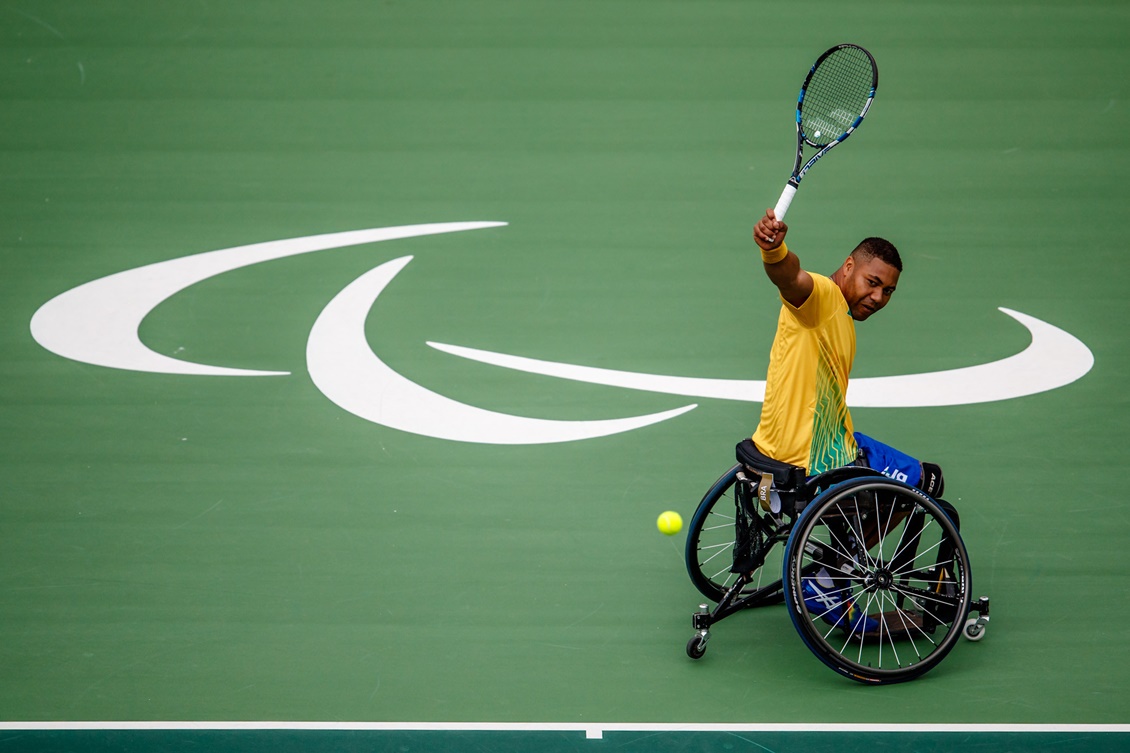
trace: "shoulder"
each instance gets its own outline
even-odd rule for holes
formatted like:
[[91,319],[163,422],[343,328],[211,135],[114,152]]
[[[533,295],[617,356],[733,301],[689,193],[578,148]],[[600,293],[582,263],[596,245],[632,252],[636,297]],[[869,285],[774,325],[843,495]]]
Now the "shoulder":
[[846,302],[838,285],[829,277],[815,273],[809,273],[813,282],[813,290],[807,300],[799,307],[794,306],[783,300],[785,309],[789,311],[803,327],[815,327],[831,316],[844,310],[846,306]]
[[827,276],[809,272],[814,282],[814,293],[818,291],[821,295],[828,296],[833,293],[842,298],[842,294],[839,287],[836,282]]

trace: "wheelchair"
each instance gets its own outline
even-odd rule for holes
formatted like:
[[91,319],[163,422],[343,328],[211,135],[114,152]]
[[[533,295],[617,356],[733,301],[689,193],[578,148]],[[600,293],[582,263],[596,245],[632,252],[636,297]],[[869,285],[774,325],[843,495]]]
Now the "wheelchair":
[[805,469],[776,461],[760,453],[749,439],[737,445],[737,463],[709,489],[690,521],[686,543],[686,564],[693,585],[716,606],[701,604],[692,619],[695,632],[685,648],[690,658],[703,658],[714,624],[746,608],[785,603],[794,626],[806,645],[823,663],[840,674],[865,684],[888,684],[916,679],[940,663],[962,636],[973,641],[983,639],[989,620],[989,598],[972,599],[969,557],[958,530],[956,510],[915,488],[865,467],[848,466],[807,478]]

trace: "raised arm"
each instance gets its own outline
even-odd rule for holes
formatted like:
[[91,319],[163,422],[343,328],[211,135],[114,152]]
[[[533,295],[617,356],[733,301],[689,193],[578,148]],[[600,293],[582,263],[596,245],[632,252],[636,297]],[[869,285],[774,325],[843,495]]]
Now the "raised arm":
[[774,209],[767,209],[766,213],[755,226],[753,232],[754,240],[761,249],[764,268],[768,277],[779,290],[782,298],[795,307],[801,306],[811,295],[813,288],[813,279],[800,265],[799,258],[787,248],[783,241],[788,230],[787,224],[775,219]]

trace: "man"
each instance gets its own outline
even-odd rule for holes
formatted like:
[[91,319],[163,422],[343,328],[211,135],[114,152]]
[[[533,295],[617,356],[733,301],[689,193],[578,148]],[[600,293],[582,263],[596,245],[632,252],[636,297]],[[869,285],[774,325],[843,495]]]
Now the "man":
[[903,267],[897,248],[882,238],[867,238],[858,245],[830,277],[803,270],[798,257],[784,243],[789,228],[769,209],[756,225],[752,234],[761,251],[765,272],[781,294],[782,305],[772,348],[761,418],[752,441],[765,456],[806,469],[809,476],[859,462],[923,490],[936,497],[942,493],[942,478],[939,466],[923,463],[854,431],[846,400],[848,381],[856,351],[855,321],[864,321],[885,307],[894,293]]
[[[830,277],[804,271],[797,256],[783,243],[789,228],[769,209],[754,228],[753,237],[760,248],[765,272],[779,291],[782,303],[772,349],[760,422],[752,438],[757,450],[770,458],[804,468],[810,477],[846,465],[861,464],[921,489],[937,499],[943,491],[942,472],[937,465],[921,462],[854,430],[845,397],[856,348],[855,325],[886,307],[895,291],[903,267],[898,251],[889,241],[872,237],[861,242]],[[803,581],[802,592],[807,609],[830,624],[861,635],[883,634],[880,622],[859,603],[853,587],[835,568],[822,567]],[[877,519],[858,528],[865,547],[870,548],[880,538]],[[939,499],[955,525],[959,525],[956,509]],[[888,526],[903,520],[905,513],[895,513],[882,521]],[[938,550],[939,563],[951,554]],[[907,618],[903,613],[901,624],[905,627]]]

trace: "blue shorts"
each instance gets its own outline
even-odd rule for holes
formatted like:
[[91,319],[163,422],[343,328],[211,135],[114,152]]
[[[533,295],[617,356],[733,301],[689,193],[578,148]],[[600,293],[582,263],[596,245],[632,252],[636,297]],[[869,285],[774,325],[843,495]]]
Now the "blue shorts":
[[915,487],[919,486],[922,476],[922,465],[919,460],[859,432],[855,432],[854,436],[862,453],[862,464],[887,476]]

